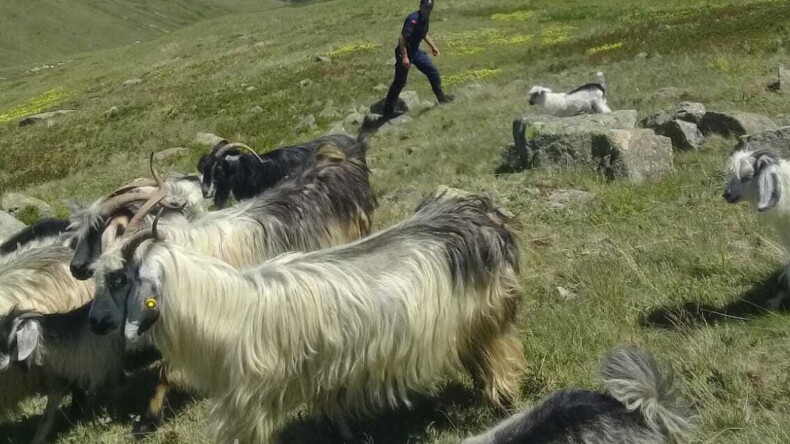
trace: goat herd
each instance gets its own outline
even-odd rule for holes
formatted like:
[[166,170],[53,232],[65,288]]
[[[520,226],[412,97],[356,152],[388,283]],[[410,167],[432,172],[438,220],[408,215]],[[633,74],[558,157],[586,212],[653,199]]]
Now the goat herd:
[[[162,369],[160,381],[133,431],[136,436],[151,434],[161,422],[163,401],[171,384],[199,392],[212,400],[209,431],[218,442],[269,443],[293,411],[303,407],[332,424],[338,439],[352,440],[350,421],[389,408],[408,406],[412,395],[433,392],[441,382],[467,372],[483,397],[496,407],[507,410],[516,402],[525,362],[515,320],[520,306],[519,252],[509,225],[512,215],[487,197],[442,187],[423,200],[412,216],[387,229],[370,234],[376,201],[370,189],[366,141],[336,134],[259,155],[243,144],[221,142],[197,165],[203,177],[176,175],[161,179],[151,161],[152,179],[140,179],[115,190],[85,208],[75,208],[70,221],[46,220],[20,231],[0,247],[0,413],[14,413],[25,399],[46,393],[47,405],[32,442],[46,443],[65,395],[71,394],[70,414],[78,414],[88,394],[117,388],[131,371],[130,357],[153,355]],[[601,373],[609,394],[578,390],[558,391],[531,411],[519,413],[482,435],[469,438],[464,443],[666,443],[681,439],[691,426],[690,415],[673,397],[671,381],[646,351],[624,345],[604,357]],[[727,200],[756,195],[761,210],[774,206],[781,197],[781,184],[770,156],[748,153],[734,160]],[[212,197],[218,210],[205,213],[203,199]],[[223,209],[233,197],[241,203]]]

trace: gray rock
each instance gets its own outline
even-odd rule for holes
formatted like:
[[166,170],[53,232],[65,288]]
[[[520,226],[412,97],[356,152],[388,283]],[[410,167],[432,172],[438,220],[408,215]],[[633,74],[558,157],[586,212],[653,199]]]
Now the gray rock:
[[787,70],[783,65],[779,65],[778,72],[779,72],[779,76],[780,90],[784,92],[790,92],[790,70]]
[[310,79],[302,79],[304,80],[300,81],[300,86],[303,87],[307,87],[313,84],[313,81]]
[[298,131],[303,132],[311,131],[317,129],[316,119],[314,115],[310,114],[311,115],[306,115],[301,117],[297,123],[296,127]]
[[257,106],[257,105],[249,109],[249,112],[255,114],[261,113],[263,112],[263,108],[261,106]]
[[175,147],[159,151],[154,154],[154,161],[161,161],[180,156],[188,151],[188,149],[184,147]]
[[380,92],[386,91],[390,88],[387,85],[383,84],[379,84],[373,87],[374,92],[375,91]]
[[564,301],[571,301],[575,300],[579,296],[572,291],[560,286],[556,287],[556,288],[558,292],[560,299]]
[[681,120],[673,120],[653,129],[657,134],[671,138],[673,148],[677,151],[697,150],[704,140],[704,136],[695,124]]
[[744,148],[748,144],[749,149],[760,150],[767,150],[776,153],[781,157],[786,158],[790,158],[790,126],[785,126],[774,130],[759,132],[751,134],[740,139],[737,148]]
[[674,112],[673,117],[675,119],[697,124],[699,123],[706,113],[705,107],[702,103],[685,101],[678,104]]
[[356,127],[362,124],[365,118],[365,114],[357,112],[349,114],[343,121],[345,127]]
[[120,110],[117,106],[113,106],[105,112],[105,116],[108,118],[114,118],[120,115]]
[[318,55],[315,59],[316,62],[322,62],[326,63],[331,62],[331,58],[330,58],[326,56]]
[[257,87],[250,85],[251,86],[248,86],[244,89],[248,92],[253,92],[257,90]]
[[344,134],[349,134],[349,132],[345,130],[344,123],[342,122],[336,122],[332,124],[331,124],[329,129],[323,134],[325,135]]
[[609,131],[604,135],[595,138],[595,146],[593,152],[593,156],[598,165],[598,169],[607,179],[628,178],[634,183],[638,183],[648,179],[655,179],[673,170],[672,151],[672,144],[669,138],[655,134],[651,129],[635,129],[623,130],[615,129]]
[[703,134],[707,135],[714,134],[719,134],[726,137],[735,137],[747,134],[776,129],[776,124],[769,118],[763,115],[737,111],[719,112],[712,112],[708,111],[704,116],[699,123],[699,127]]
[[402,91],[399,97],[405,102],[407,110],[414,110],[418,108],[420,104],[420,99],[417,92],[409,90],[411,91]]
[[644,118],[640,121],[640,127],[654,129],[666,124],[673,120],[673,116],[666,112],[662,111],[648,116]]
[[17,232],[23,229],[26,225],[4,211],[0,211],[0,242],[10,237]]
[[635,56],[635,60],[643,60],[648,58],[648,53],[644,52],[640,52]]
[[423,100],[425,101],[420,102],[417,108],[417,111],[421,112],[429,110],[435,107],[437,103],[427,100]]
[[655,97],[659,99],[676,99],[680,98],[689,94],[689,91],[686,89],[675,87],[665,87],[656,91]]
[[74,112],[74,110],[57,110],[55,111],[47,112],[29,116],[21,120],[18,125],[22,127],[42,122],[46,122],[49,127],[54,123],[54,118]]
[[593,193],[585,191],[572,189],[559,189],[552,191],[548,197],[549,207],[553,209],[563,209],[573,205],[580,205],[588,202],[594,199],[596,195]]
[[128,87],[140,84],[144,81],[143,80],[139,78],[132,78],[134,79],[129,79],[123,82],[122,85],[124,87]]
[[200,132],[196,134],[195,142],[196,144],[209,146],[212,147],[218,143],[227,139],[219,136],[212,133],[206,133]]
[[389,133],[395,129],[395,128],[411,122],[413,119],[409,116],[403,115],[388,121],[378,130],[378,134],[385,134]]
[[18,218],[20,213],[27,207],[35,207],[40,217],[45,218],[49,218],[54,217],[55,213],[51,206],[45,202],[39,199],[18,193],[6,193],[0,201],[0,210],[4,211],[13,216]]
[[326,119],[332,119],[336,118],[340,116],[340,113],[338,109],[328,104],[322,110],[319,114],[319,117]]

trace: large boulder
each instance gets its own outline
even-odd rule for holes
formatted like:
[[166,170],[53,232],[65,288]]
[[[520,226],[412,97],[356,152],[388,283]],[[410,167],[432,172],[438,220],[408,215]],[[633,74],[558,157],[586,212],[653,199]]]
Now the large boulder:
[[55,216],[55,213],[51,206],[42,200],[18,193],[6,193],[0,200],[0,210],[4,211],[17,218],[19,218],[21,214],[26,208],[31,207],[35,208],[40,218],[51,218]]
[[689,122],[696,125],[700,122],[706,113],[706,108],[702,103],[696,102],[685,101],[678,104],[673,114],[673,119]]
[[0,211],[0,243],[25,227],[25,224],[21,222],[9,214],[3,211]]
[[[400,94],[395,106],[396,112],[404,113],[413,110],[419,109],[421,103],[418,95],[416,91],[402,91]],[[384,109],[386,98],[377,102],[370,106],[370,112],[374,114],[384,114]]]
[[658,135],[648,129],[633,129],[621,130],[616,129],[608,131],[605,135],[595,137],[595,145],[592,156],[598,163],[598,169],[607,179],[627,178],[636,183],[649,179],[657,178],[673,169],[672,153],[672,145],[669,138]]
[[738,148],[744,148],[748,145],[749,149],[760,150],[768,150],[776,153],[781,157],[786,158],[790,158],[790,126],[785,126],[778,129],[754,133],[743,137],[739,140]]
[[776,125],[771,119],[766,116],[758,114],[737,111],[721,112],[710,112],[709,110],[701,120],[699,124],[699,128],[704,135],[719,134],[726,137],[737,137],[742,135],[749,134],[776,129]]
[[51,125],[54,118],[74,112],[74,110],[55,110],[57,111],[46,112],[28,116],[21,120],[18,125],[22,127],[38,123],[45,122],[49,125]]
[[695,124],[681,120],[673,120],[653,128],[656,134],[671,138],[673,148],[677,151],[686,151],[698,149],[704,140],[704,136]]

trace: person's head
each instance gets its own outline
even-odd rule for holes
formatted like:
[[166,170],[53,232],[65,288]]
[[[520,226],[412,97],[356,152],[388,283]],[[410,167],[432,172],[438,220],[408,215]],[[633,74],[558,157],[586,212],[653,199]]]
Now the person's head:
[[434,0],[421,0],[420,3],[420,12],[423,17],[428,18],[429,18],[433,9],[434,4]]

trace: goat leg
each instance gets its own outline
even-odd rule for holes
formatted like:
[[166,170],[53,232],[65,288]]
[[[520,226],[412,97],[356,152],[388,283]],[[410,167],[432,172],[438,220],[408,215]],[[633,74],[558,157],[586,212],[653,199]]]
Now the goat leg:
[[163,377],[157,385],[153,395],[149,401],[148,407],[145,412],[139,420],[133,427],[132,433],[135,438],[142,439],[155,432],[162,423],[163,419],[163,410],[165,398],[170,388],[169,382]]
[[47,404],[43,415],[39,422],[33,439],[30,444],[44,444],[47,442],[47,438],[51,432],[63,398],[67,391],[66,385],[62,385],[51,390],[47,395]]
[[85,410],[87,403],[87,395],[85,391],[75,387],[72,391],[71,402],[67,414],[68,418],[72,421],[74,421],[78,418],[81,417]]

